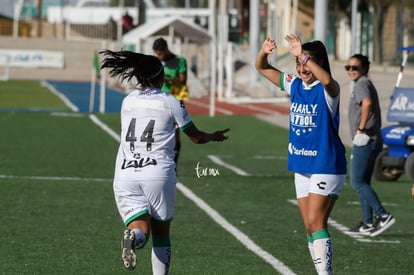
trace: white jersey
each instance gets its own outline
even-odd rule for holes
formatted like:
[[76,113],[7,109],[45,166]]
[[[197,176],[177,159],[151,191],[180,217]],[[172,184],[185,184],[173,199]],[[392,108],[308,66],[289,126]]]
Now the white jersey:
[[115,172],[115,179],[122,180],[130,180],[135,178],[146,179],[144,178],[165,177],[163,170],[171,171],[175,169],[174,157],[175,133],[175,129],[176,125],[182,129],[193,123],[184,106],[172,96],[162,92],[160,89],[147,89],[145,90],[136,90],[129,94],[123,101],[121,111],[121,141],[118,153]]

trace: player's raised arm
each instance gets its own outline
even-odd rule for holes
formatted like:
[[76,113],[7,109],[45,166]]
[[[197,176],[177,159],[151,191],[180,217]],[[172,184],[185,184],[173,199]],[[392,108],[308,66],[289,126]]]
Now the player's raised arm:
[[258,72],[265,77],[270,81],[279,87],[280,87],[280,71],[269,64],[268,59],[268,55],[271,55],[272,53],[277,47],[275,40],[268,38],[263,42],[261,50],[259,52],[256,57],[255,66]]

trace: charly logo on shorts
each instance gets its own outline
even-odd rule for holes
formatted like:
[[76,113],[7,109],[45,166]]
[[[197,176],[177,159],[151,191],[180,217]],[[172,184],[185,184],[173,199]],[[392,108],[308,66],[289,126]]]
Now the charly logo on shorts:
[[317,185],[319,189],[323,190],[327,189],[324,187],[328,184],[327,183],[322,181],[317,184]]

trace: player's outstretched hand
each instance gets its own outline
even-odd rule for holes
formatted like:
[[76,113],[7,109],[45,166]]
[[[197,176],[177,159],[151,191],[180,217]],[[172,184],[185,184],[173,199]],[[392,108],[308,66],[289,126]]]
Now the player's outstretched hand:
[[198,130],[197,127],[193,124],[192,124],[184,130],[184,132],[192,141],[193,142],[197,144],[202,144],[214,141],[219,142],[220,142],[224,141],[228,139],[228,136],[224,135],[230,130],[229,128],[222,130],[216,131],[211,133],[207,133],[203,131]]
[[216,131],[213,133],[212,134],[211,140],[213,141],[220,142],[224,141],[228,139],[228,136],[224,135],[224,134],[230,130],[228,127],[227,129]]
[[289,51],[293,56],[297,57],[301,55],[302,53],[302,44],[301,39],[297,36],[292,34],[285,36],[285,40],[289,43]]
[[267,38],[263,43],[262,48],[262,49],[265,54],[272,54],[272,51],[277,48],[277,46],[274,39]]

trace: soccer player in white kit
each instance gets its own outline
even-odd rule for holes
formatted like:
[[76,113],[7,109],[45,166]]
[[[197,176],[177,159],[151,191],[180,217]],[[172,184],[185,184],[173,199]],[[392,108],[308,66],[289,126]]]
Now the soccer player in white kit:
[[108,68],[110,76],[129,81],[135,77],[139,86],[123,100],[121,111],[121,140],[116,160],[113,186],[117,208],[126,227],[122,241],[122,260],[125,267],[131,270],[135,268],[137,263],[135,250],[143,247],[152,233],[152,264],[153,274],[168,274],[171,255],[170,232],[170,222],[173,217],[176,194],[176,178],[174,157],[175,129],[175,124],[195,143],[200,144],[212,141],[223,141],[228,138],[225,134],[229,129],[208,133],[198,130],[182,104],[171,95],[164,93],[160,89],[164,81],[164,72],[162,64],[157,57],[128,51],[120,51],[116,52],[105,50],[101,52],[105,57],[100,68]]

